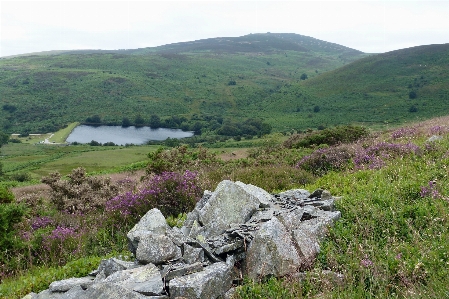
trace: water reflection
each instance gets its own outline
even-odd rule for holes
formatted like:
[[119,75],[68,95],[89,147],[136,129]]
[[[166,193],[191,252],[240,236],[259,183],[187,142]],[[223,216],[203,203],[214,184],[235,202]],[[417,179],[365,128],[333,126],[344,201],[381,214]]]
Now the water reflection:
[[184,138],[193,136],[193,132],[188,132],[177,129],[169,129],[163,128],[153,129],[149,127],[136,127],[132,126],[128,127],[114,126],[94,126],[80,125],[75,128],[69,136],[66,141],[69,142],[88,143],[94,140],[101,143],[112,142],[119,145],[132,144],[144,144],[151,140],[161,141],[170,138]]

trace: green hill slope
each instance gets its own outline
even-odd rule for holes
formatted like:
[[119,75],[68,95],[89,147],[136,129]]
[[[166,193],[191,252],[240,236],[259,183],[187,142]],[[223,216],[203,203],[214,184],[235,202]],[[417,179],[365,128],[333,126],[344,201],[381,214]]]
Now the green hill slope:
[[175,115],[186,118],[189,123],[194,121],[207,122],[211,117],[236,119],[263,115],[263,109],[271,95],[292,82],[298,82],[302,74],[306,74],[311,78],[321,73],[338,68],[365,55],[361,52],[341,46],[294,34],[253,34],[235,38],[218,38],[142,49],[110,51],[64,51],[53,54],[23,56],[0,60],[0,108],[1,129],[8,132],[46,132],[53,131],[68,123],[76,121],[84,122],[86,118],[98,114],[103,123],[120,124],[125,117],[132,121],[140,115],[147,123],[152,113],[164,118]]
[[399,124],[409,120],[424,119],[448,114],[449,108],[449,44],[429,45],[394,51],[383,54],[367,57],[307,81],[302,88],[306,88],[327,116],[334,119],[342,119],[369,124],[380,124],[384,123]]

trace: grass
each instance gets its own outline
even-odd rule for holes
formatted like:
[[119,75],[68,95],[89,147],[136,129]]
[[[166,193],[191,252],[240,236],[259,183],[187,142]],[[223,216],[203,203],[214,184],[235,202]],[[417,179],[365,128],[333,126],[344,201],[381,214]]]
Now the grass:
[[54,135],[50,138],[49,139],[50,142],[60,143],[64,143],[68,137],[75,127],[79,125],[78,121],[73,123],[71,123],[65,128],[60,130],[53,134]]

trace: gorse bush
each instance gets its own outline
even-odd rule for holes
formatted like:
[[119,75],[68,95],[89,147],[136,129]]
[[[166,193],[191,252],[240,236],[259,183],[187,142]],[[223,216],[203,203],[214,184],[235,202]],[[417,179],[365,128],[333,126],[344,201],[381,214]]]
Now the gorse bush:
[[324,144],[331,146],[332,145],[336,145],[342,143],[349,143],[354,142],[369,135],[369,131],[364,127],[349,125],[344,125],[333,128],[327,128],[323,130],[319,131],[311,132],[304,135],[295,135],[289,138],[284,144],[285,147],[292,148],[305,147],[318,146]]
[[171,171],[178,171],[193,170],[205,167],[217,166],[221,164],[221,160],[217,158],[217,155],[204,148],[190,149],[184,145],[168,150],[160,148],[154,152],[150,152],[148,156],[150,160],[147,167],[147,173],[149,174],[153,173],[158,174]]
[[104,208],[105,202],[117,194],[119,190],[117,186],[111,182],[109,178],[97,177],[87,177],[84,168],[78,168],[73,170],[71,174],[68,175],[68,180],[63,180],[61,176],[58,172],[52,173],[47,177],[42,178],[42,182],[45,183],[51,187],[51,199],[59,211],[66,211],[71,213],[80,212],[86,212],[93,209]]
[[7,187],[1,186],[0,187],[0,204],[7,203],[11,203],[14,199],[14,195]]

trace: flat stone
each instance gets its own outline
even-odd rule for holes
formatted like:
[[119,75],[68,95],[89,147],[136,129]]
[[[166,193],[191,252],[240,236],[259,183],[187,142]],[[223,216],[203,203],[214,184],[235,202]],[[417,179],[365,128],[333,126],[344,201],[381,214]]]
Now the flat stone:
[[144,236],[140,238],[136,252],[136,259],[141,263],[145,264],[152,263],[157,265],[168,261],[177,259],[181,258],[181,249],[173,243],[173,242],[168,236],[162,235],[149,234]]
[[87,289],[84,293],[77,298],[80,299],[94,299],[92,298],[99,299],[148,299],[148,297],[146,296],[126,288],[114,283],[99,283],[93,285]]
[[170,297],[172,298],[203,299],[216,298],[225,294],[229,290],[232,285],[231,274],[231,269],[226,263],[222,262],[218,263],[215,263],[207,267],[205,267],[203,271],[188,275],[172,279],[169,283]]
[[177,277],[198,272],[203,270],[203,266],[202,263],[198,262],[197,263],[191,264],[181,264],[167,265],[161,272],[162,278],[167,282]]
[[277,213],[276,217],[281,221],[284,226],[290,230],[296,229],[300,224],[304,211],[301,207],[295,207],[295,208],[288,210],[282,210]]
[[50,284],[49,289],[52,292],[65,292],[76,286],[80,286],[85,289],[92,284],[93,284],[93,277],[84,277],[80,278],[71,278],[58,281],[55,281]]
[[97,275],[99,272],[104,271],[105,276],[108,276],[117,271],[125,270],[131,268],[136,267],[135,263],[133,262],[129,262],[120,260],[116,258],[111,258],[109,259],[105,259],[101,261],[99,266],[94,275]]
[[106,278],[102,283],[111,283],[118,284],[123,287],[130,290],[146,295],[160,295],[163,290],[163,284],[161,275],[158,268],[154,264],[149,264],[144,266],[132,269],[120,271],[114,273]]

